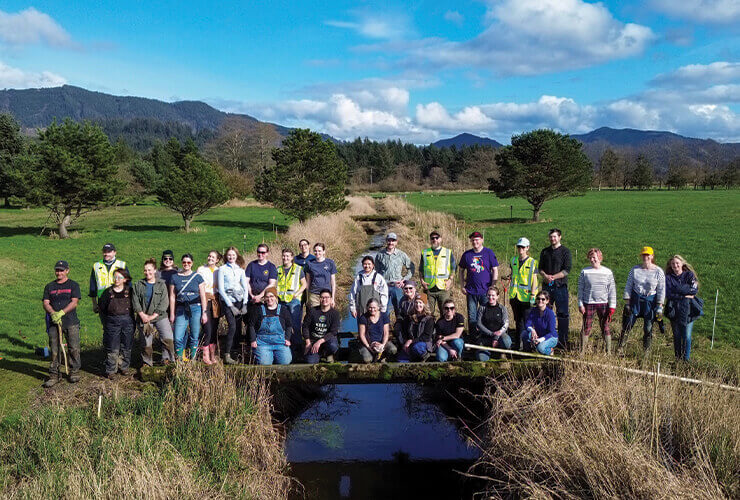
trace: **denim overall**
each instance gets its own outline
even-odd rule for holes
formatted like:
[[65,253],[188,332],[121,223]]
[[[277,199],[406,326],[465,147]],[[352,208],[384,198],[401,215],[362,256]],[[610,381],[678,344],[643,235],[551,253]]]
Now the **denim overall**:
[[276,316],[268,316],[264,305],[260,306],[263,317],[258,331],[256,337],[257,347],[255,351],[256,362],[261,365],[269,365],[273,364],[273,359],[276,364],[290,364],[292,357],[289,347],[285,345],[285,332],[280,322],[280,317],[281,305],[278,303]]

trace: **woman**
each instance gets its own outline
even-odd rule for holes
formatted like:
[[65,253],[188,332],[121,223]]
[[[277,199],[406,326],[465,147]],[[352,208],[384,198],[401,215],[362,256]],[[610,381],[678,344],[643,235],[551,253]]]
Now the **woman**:
[[549,293],[545,291],[541,291],[536,295],[535,302],[535,307],[530,310],[525,322],[525,330],[521,338],[523,347],[525,351],[531,351],[536,349],[538,353],[545,355],[551,355],[558,342],[557,326],[556,316],[552,309],[547,307],[550,301],[550,297]]
[[652,248],[646,246],[641,249],[642,264],[632,268],[628,276],[624,294],[625,304],[624,308],[622,330],[618,347],[619,353],[623,354],[629,333],[638,317],[643,318],[643,345],[646,356],[649,352],[652,342],[652,326],[655,319],[662,320],[665,295],[665,274],[662,269],[654,264],[654,252]]
[[[512,344],[511,337],[507,334],[509,322],[507,309],[502,304],[498,303],[499,293],[495,287],[490,287],[487,292],[487,302],[479,308],[477,325],[479,333],[479,342],[481,345],[496,348],[510,349]],[[491,357],[490,353],[486,351],[476,351],[476,359],[480,361],[488,361]]]
[[360,344],[358,350],[363,363],[370,363],[374,360],[378,361],[385,355],[394,355],[398,352],[396,347],[390,340],[390,322],[388,316],[381,312],[381,306],[379,301],[374,298],[370,298],[366,304],[366,312],[358,317],[358,335]]
[[320,305],[320,291],[323,289],[329,289],[332,294],[332,307],[335,307],[336,289],[336,280],[337,268],[335,262],[331,259],[326,258],[326,252],[324,243],[316,243],[314,246],[314,252],[316,259],[312,261],[306,261],[305,270],[309,294],[308,301],[309,307],[316,307]]
[[155,330],[157,332],[162,346],[162,363],[167,364],[175,361],[175,353],[173,339],[173,333],[168,313],[169,303],[169,290],[163,279],[157,278],[156,260],[152,258],[144,262],[144,278],[133,284],[133,299],[132,303],[133,311],[137,318],[137,323],[142,345],[142,357],[143,363],[149,366],[153,366],[153,343]]
[[400,301],[398,306],[395,311],[396,318],[393,328],[395,340],[401,337],[405,317],[411,313],[413,307],[414,299],[417,295],[416,282],[412,279],[404,281],[403,290],[403,296]]
[[236,362],[231,355],[235,340],[239,342],[242,337],[242,331],[243,317],[247,309],[246,300],[247,302],[248,285],[243,267],[238,264],[241,258],[237,249],[233,246],[228,248],[224,255],[225,263],[217,269],[217,290],[221,300],[221,310],[226,318],[228,326],[226,341],[224,347],[224,364],[235,364]]
[[259,304],[255,309],[249,323],[249,336],[251,345],[257,364],[262,365],[270,365],[274,363],[284,365],[290,364],[292,360],[292,355],[290,350],[292,330],[291,314],[288,308],[278,303],[278,293],[276,287],[267,287],[263,293],[264,304]]
[[689,362],[691,347],[691,337],[694,320],[701,315],[701,309],[692,307],[699,285],[696,273],[683,257],[675,254],[667,263],[665,271],[666,295],[666,314],[670,320],[673,333],[675,358]]
[[167,286],[169,286],[171,277],[181,271],[174,264],[174,255],[172,250],[164,250],[161,257],[160,266],[157,272],[157,277],[163,280]]
[[465,319],[463,315],[457,312],[455,304],[452,299],[448,299],[443,302],[443,312],[441,317],[437,321],[435,325],[435,330],[436,334],[434,347],[437,361],[444,362],[449,359],[458,360],[461,358],[464,347],[464,342],[462,338],[465,324]]
[[203,363],[210,365],[216,363],[216,346],[218,339],[218,321],[220,314],[219,300],[216,298],[217,282],[214,278],[222,255],[217,250],[213,250],[208,253],[206,264],[198,267],[197,271],[203,278],[205,286],[205,291],[207,307],[206,312],[207,321],[203,325],[203,336],[202,341]]
[[363,308],[371,298],[377,299],[381,309],[381,313],[386,314],[389,294],[388,286],[383,276],[376,271],[374,261],[371,256],[367,255],[362,258],[361,263],[363,270],[358,273],[349,294],[349,304],[350,312],[354,318],[358,318],[358,316],[363,314]]
[[[99,300],[99,307],[104,320],[103,342],[106,352],[105,370],[107,378],[112,379],[119,368],[122,375],[127,375],[130,366],[131,352],[133,342],[134,330],[132,300],[132,294],[130,286],[130,274],[126,268],[115,269],[113,276],[114,284],[105,290]],[[120,354],[120,367],[119,364],[119,352]]]
[[402,346],[402,352],[399,353],[399,361],[426,361],[432,352],[432,345],[434,333],[434,319],[424,297],[417,295],[414,300],[411,313],[405,318],[401,333],[399,340],[399,345]]
[[583,316],[581,340],[581,353],[585,354],[594,316],[598,317],[600,326],[604,337],[606,353],[611,355],[612,340],[609,326],[616,309],[616,285],[612,271],[601,264],[603,257],[601,250],[597,248],[590,248],[587,254],[588,259],[592,264],[581,271],[578,280],[578,309]]
[[[186,253],[181,258],[182,271],[172,276],[170,282],[170,320],[174,325],[174,342],[177,359],[187,360],[185,352],[185,348],[189,345],[190,351],[190,359],[195,360],[198,350],[201,325],[207,323],[205,288],[205,284],[202,276],[192,270],[193,258],[191,254]],[[190,331],[189,339],[185,336],[188,326]]]

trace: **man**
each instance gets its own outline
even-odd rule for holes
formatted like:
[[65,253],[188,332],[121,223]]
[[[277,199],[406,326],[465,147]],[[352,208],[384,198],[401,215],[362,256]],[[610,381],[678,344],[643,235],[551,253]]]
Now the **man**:
[[310,253],[310,242],[306,239],[301,239],[299,242],[299,254],[295,256],[294,261],[296,264],[302,267],[305,267],[307,262],[316,261],[316,256]]
[[478,308],[487,302],[487,290],[498,282],[498,263],[495,253],[490,249],[483,246],[484,238],[480,232],[476,231],[469,235],[472,247],[463,253],[458,266],[461,283],[465,284],[462,291],[467,297],[468,331],[473,335],[477,335]]
[[[397,310],[400,302],[403,296],[403,290],[404,282],[412,278],[414,271],[414,266],[408,255],[404,252],[397,248],[397,237],[396,233],[390,232],[386,237],[386,247],[376,254],[375,261],[375,268],[384,278],[388,286],[389,298],[387,310],[388,314],[392,311]],[[407,271],[403,273],[404,267]]]
[[269,254],[269,246],[263,243],[257,246],[257,259],[250,262],[245,271],[246,280],[249,287],[250,305],[259,304],[263,302],[264,291],[268,288],[276,286],[278,276],[278,272],[276,266],[268,260]]
[[51,353],[51,359],[49,371],[49,378],[44,382],[43,387],[49,388],[55,385],[61,378],[58,368],[66,361],[62,358],[61,345],[64,340],[63,336],[66,335],[68,349],[67,358],[69,369],[69,381],[74,384],[80,380],[79,373],[81,365],[80,350],[79,321],[76,314],[76,309],[81,296],[80,288],[78,283],[68,278],[69,272],[69,264],[63,260],[59,260],[55,265],[54,270],[56,279],[45,286],[43,294],[43,307],[46,312],[46,321]]
[[373,258],[369,256],[365,256],[362,260],[363,271],[360,272],[355,279],[349,295],[349,305],[351,314],[355,319],[365,313],[367,303],[372,297],[380,302],[380,312],[385,315],[389,301],[388,286],[382,275],[375,271]]
[[282,252],[282,266],[278,267],[277,272],[277,286],[279,302],[287,307],[291,313],[293,325],[296,325],[293,331],[293,337],[290,344],[296,348],[300,345],[300,331],[298,327],[301,323],[301,314],[302,310],[300,297],[306,286],[306,281],[304,269],[294,262],[293,254],[292,250],[285,248]]
[[[98,301],[105,289],[113,285],[113,274],[116,269],[126,269],[126,262],[117,259],[116,247],[111,243],[106,243],[102,248],[102,260],[93,264],[90,278],[89,295],[92,299],[93,309],[93,313],[99,313],[99,308]],[[104,318],[101,317],[101,323]]]
[[321,357],[325,357],[328,363],[334,362],[334,355],[338,349],[337,335],[341,321],[339,312],[331,306],[332,300],[331,290],[323,289],[319,294],[320,306],[309,308],[303,321],[302,328],[302,333],[304,340],[304,359],[306,363],[313,364],[318,363]]
[[561,244],[561,230],[554,228],[549,231],[550,246],[545,248],[541,251],[539,263],[539,271],[543,281],[542,290],[549,292],[551,303],[556,312],[558,336],[558,346],[564,350],[568,350],[569,310],[568,278],[572,265],[572,260],[570,250]]
[[441,235],[436,231],[431,231],[430,236],[430,247],[422,251],[419,267],[421,274],[420,282],[428,297],[428,305],[433,316],[438,305],[441,313],[444,301],[449,298],[454,279],[454,273],[457,266],[451,250],[441,246]]
[[514,316],[517,334],[512,339],[512,349],[519,350],[521,336],[525,328],[525,322],[530,309],[534,304],[538,288],[537,269],[537,261],[528,255],[530,243],[527,238],[523,237],[518,240],[516,247],[518,255],[512,258],[511,263],[512,274],[510,278],[511,284],[509,293],[510,303]]

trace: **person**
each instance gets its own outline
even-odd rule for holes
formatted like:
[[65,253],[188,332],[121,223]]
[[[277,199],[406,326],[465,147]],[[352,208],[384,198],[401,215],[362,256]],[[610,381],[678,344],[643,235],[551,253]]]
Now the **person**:
[[438,305],[441,313],[443,302],[449,298],[454,279],[454,273],[457,266],[451,249],[441,246],[442,239],[440,233],[433,230],[430,234],[430,247],[422,251],[419,267],[421,274],[420,281],[423,289],[427,295],[431,314],[434,315]]
[[572,267],[572,259],[570,250],[561,243],[562,234],[559,228],[552,228],[548,234],[550,245],[541,251],[538,266],[540,275],[542,279],[542,289],[548,292],[556,312],[559,348],[568,351],[569,315],[568,275]]
[[397,242],[398,238],[395,232],[389,232],[386,237],[386,247],[376,254],[374,262],[375,268],[384,278],[388,286],[388,292],[389,298],[387,308],[388,315],[392,311],[396,311],[403,296],[403,287],[405,282],[411,279],[415,271],[414,264],[406,253],[397,248]]
[[692,307],[699,287],[697,276],[691,265],[681,255],[674,255],[668,261],[665,268],[666,298],[666,312],[672,328],[674,344],[674,353],[677,360],[689,361],[691,350],[691,338],[694,320],[701,315],[700,309]]
[[472,336],[477,334],[477,314],[479,307],[487,301],[487,290],[498,282],[499,264],[495,253],[489,248],[483,246],[484,240],[483,236],[479,231],[475,231],[469,235],[472,248],[464,252],[460,259],[458,267],[461,281],[464,285],[462,291],[467,298],[468,327]]
[[217,289],[221,302],[221,310],[226,318],[228,326],[223,358],[225,364],[235,364],[236,360],[232,356],[232,350],[236,340],[237,344],[241,341],[243,320],[247,310],[246,303],[248,285],[244,271],[238,264],[240,256],[238,250],[233,246],[228,248],[224,255],[225,263],[217,269]]
[[618,345],[619,354],[623,354],[629,334],[637,318],[643,318],[643,347],[646,356],[649,352],[652,344],[652,328],[654,319],[662,319],[665,296],[665,274],[662,269],[654,264],[655,257],[653,247],[646,246],[641,249],[642,264],[634,267],[630,270],[627,280],[624,293],[625,304],[623,315],[622,329]]
[[167,286],[169,286],[171,277],[181,271],[178,267],[174,265],[174,255],[173,250],[163,250],[160,262],[160,266],[157,272],[157,277],[163,280]]
[[307,303],[309,307],[315,307],[320,305],[319,293],[323,289],[329,289],[332,294],[332,307],[335,307],[336,289],[336,280],[337,268],[335,263],[332,259],[326,258],[326,248],[324,244],[319,242],[314,245],[315,260],[306,262],[305,270],[309,294]]
[[172,326],[169,320],[169,290],[164,280],[156,277],[156,260],[152,258],[144,262],[144,278],[133,284],[132,291],[132,309],[136,319],[137,329],[139,333],[142,350],[142,360],[145,365],[153,366],[153,349],[154,333],[157,332],[162,346],[162,361],[164,365],[175,361],[175,353]]
[[[487,292],[487,302],[478,310],[478,341],[481,345],[496,348],[511,349],[512,341],[508,333],[509,320],[507,308],[498,302],[499,296],[498,290],[494,287],[490,287]],[[476,359],[479,361],[488,361],[491,357],[490,353],[486,351],[476,351]]]
[[198,267],[196,272],[201,275],[204,281],[204,287],[206,302],[206,317],[207,319],[202,328],[203,334],[201,343],[203,355],[203,362],[208,365],[217,363],[216,355],[216,351],[218,339],[218,326],[220,314],[220,304],[217,298],[217,278],[218,266],[222,257],[220,253],[215,250],[211,250],[207,257],[206,264]]
[[381,312],[381,303],[375,298],[370,298],[366,304],[365,313],[358,316],[358,337],[359,343],[358,350],[359,356],[364,364],[370,363],[375,360],[378,361],[385,355],[394,355],[398,352],[396,347],[390,340],[390,322],[388,316]]
[[269,287],[275,287],[277,282],[278,272],[276,266],[268,260],[269,254],[269,245],[262,243],[257,246],[257,259],[250,262],[247,266],[245,274],[248,286],[250,301],[250,305],[261,304],[264,290]]
[[437,361],[444,362],[449,359],[456,360],[461,359],[464,347],[464,343],[463,336],[465,324],[465,319],[462,314],[456,311],[456,307],[453,299],[447,299],[443,305],[443,315],[436,321],[435,328],[435,340],[434,347]]
[[525,322],[525,329],[522,335],[523,350],[528,351],[532,351],[536,349],[537,352],[544,355],[551,355],[558,342],[558,333],[556,327],[557,322],[555,314],[552,309],[548,307],[550,300],[549,292],[541,291],[535,297],[536,306],[530,309]]
[[301,333],[300,327],[302,318],[301,295],[306,288],[306,281],[305,272],[303,268],[294,262],[293,251],[286,248],[282,250],[282,266],[277,268],[277,282],[278,298],[280,303],[289,309],[294,327],[293,332],[293,338],[291,338],[291,344],[295,350],[300,349]]
[[[170,311],[170,321],[174,326],[174,339],[175,351],[177,359],[187,360],[185,348],[190,347],[190,359],[195,360],[198,351],[201,325],[207,323],[207,306],[205,292],[205,283],[203,277],[192,270],[193,258],[191,254],[187,253],[181,257],[182,271],[174,275],[170,279],[169,289]],[[189,327],[189,338],[185,335]]]
[[[310,252],[310,242],[306,239],[301,239],[298,244],[299,252],[294,258],[294,262],[298,265],[303,268],[305,272],[307,262],[313,261],[317,258],[312,254]],[[303,307],[307,302],[308,293],[307,288],[305,288],[300,298]]]
[[538,288],[537,270],[538,266],[537,261],[528,255],[530,243],[526,237],[522,237],[517,242],[516,246],[517,254],[511,261],[512,274],[510,278],[511,282],[509,294],[510,304],[516,325],[516,334],[512,339],[512,349],[519,350],[520,340],[525,331],[524,324],[531,308],[534,306],[536,293]]
[[323,288],[320,292],[320,306],[308,309],[302,325],[302,335],[305,343],[303,353],[304,361],[309,364],[317,364],[321,357],[325,357],[329,363],[334,362],[334,355],[339,348],[337,335],[341,321],[340,313],[331,305],[331,291]]
[[394,339],[400,338],[405,318],[411,313],[414,304],[414,300],[417,295],[416,281],[412,279],[405,281],[403,288],[403,292],[404,294],[396,310],[396,317],[394,325]]
[[270,365],[274,363],[284,365],[290,364],[292,360],[290,345],[290,340],[292,333],[291,315],[289,309],[278,303],[276,287],[268,287],[263,292],[264,302],[256,306],[249,320],[249,340],[258,365]]
[[58,260],[54,266],[55,280],[47,284],[44,289],[42,299],[42,304],[46,314],[47,333],[51,352],[51,359],[49,369],[49,378],[43,383],[43,387],[48,388],[53,387],[61,380],[60,365],[66,361],[60,357],[63,353],[61,344],[66,336],[68,351],[68,381],[75,384],[80,381],[79,371],[81,367],[80,346],[80,338],[79,334],[80,326],[76,311],[81,295],[79,284],[68,277],[70,271],[68,262],[64,260]]
[[362,258],[362,263],[363,271],[359,272],[354,281],[349,294],[349,306],[351,315],[356,319],[363,314],[363,304],[366,304],[370,298],[375,298],[378,302],[380,306],[380,313],[385,314],[387,310],[388,301],[389,297],[388,286],[383,276],[373,269],[375,265],[372,257],[367,255]]
[[[93,312],[98,314],[100,310],[98,302],[100,297],[106,289],[114,284],[113,274],[116,269],[126,269],[126,261],[117,259],[117,254],[116,247],[111,243],[106,243],[102,248],[102,260],[93,264],[89,282],[89,295],[92,300]],[[101,316],[101,322],[104,323],[105,319]]]
[[581,342],[581,354],[586,352],[588,342],[594,316],[598,317],[602,333],[604,337],[606,354],[611,354],[612,346],[612,339],[610,329],[610,324],[616,308],[617,296],[615,280],[612,271],[608,268],[601,265],[603,258],[600,248],[590,248],[587,256],[592,265],[583,269],[579,275],[577,292],[579,312],[583,315]]
[[113,285],[104,290],[97,303],[104,319],[103,342],[106,353],[105,368],[106,377],[112,380],[118,370],[124,376],[128,375],[131,359],[131,352],[133,343],[134,331],[132,296],[129,271],[125,268],[118,268],[113,271]]
[[434,339],[434,317],[431,312],[424,297],[418,294],[414,299],[411,313],[405,317],[404,322],[398,342],[402,349],[398,355],[399,361],[426,361],[429,357],[432,350],[432,343]]

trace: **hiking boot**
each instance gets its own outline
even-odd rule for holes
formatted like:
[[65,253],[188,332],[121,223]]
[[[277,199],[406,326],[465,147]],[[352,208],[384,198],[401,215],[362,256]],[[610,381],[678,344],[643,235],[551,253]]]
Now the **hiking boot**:
[[421,358],[421,362],[425,362],[431,357],[431,353],[427,351],[427,352],[424,353]]
[[115,373],[107,373],[105,376],[107,379],[112,381],[115,380]]
[[224,357],[224,364],[231,365],[237,364],[237,361],[236,361],[232,358],[230,354],[226,354]]
[[79,374],[75,373],[71,373],[73,374],[70,374],[68,379],[70,383],[76,383],[80,381],[80,377]]
[[334,356],[331,354],[326,356],[326,362],[329,363],[334,363]]
[[129,374],[129,369],[122,369],[118,372],[123,376],[128,376]]
[[60,379],[59,379],[58,375],[55,375],[51,376],[42,384],[44,388],[50,388],[57,384],[58,383]]

